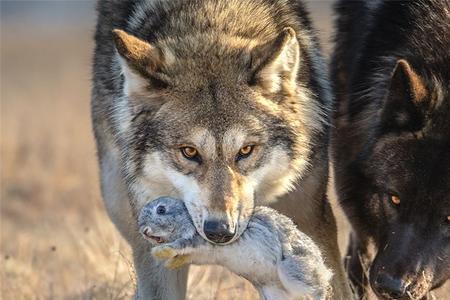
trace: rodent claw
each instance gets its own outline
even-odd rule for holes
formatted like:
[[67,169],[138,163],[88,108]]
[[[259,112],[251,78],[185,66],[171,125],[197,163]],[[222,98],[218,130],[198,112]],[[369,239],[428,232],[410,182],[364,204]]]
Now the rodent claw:
[[154,257],[161,259],[169,259],[174,257],[177,255],[174,249],[167,246],[160,246],[153,248],[151,252]]
[[171,258],[165,263],[165,267],[169,269],[176,269],[181,267],[189,263],[189,255],[179,255],[172,258]]

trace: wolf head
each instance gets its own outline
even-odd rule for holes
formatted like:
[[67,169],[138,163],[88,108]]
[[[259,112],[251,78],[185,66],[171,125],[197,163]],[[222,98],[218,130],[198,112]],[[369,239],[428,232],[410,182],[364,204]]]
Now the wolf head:
[[270,201],[290,188],[294,180],[303,174],[307,167],[310,154],[312,133],[322,129],[321,110],[316,101],[312,100],[307,88],[296,82],[300,64],[300,48],[294,29],[286,28],[273,37],[264,42],[255,39],[207,33],[184,37],[163,39],[150,43],[119,30],[113,32],[124,81],[123,88],[124,94],[116,114],[121,126],[125,145],[123,153],[126,164],[126,173],[132,200],[137,209],[158,196],[169,195],[183,200],[199,233],[205,238],[216,243],[226,243],[234,240],[242,233],[257,201]]
[[366,210],[370,215],[372,230],[378,250],[370,271],[371,285],[380,297],[399,299],[422,299],[430,289],[438,287],[450,277],[450,133],[449,129],[450,107],[450,82],[448,77],[426,75],[419,76],[409,63],[404,60],[397,61],[390,83],[390,88],[381,112],[380,135],[370,153],[362,171],[370,183],[369,188],[372,192],[366,204]]

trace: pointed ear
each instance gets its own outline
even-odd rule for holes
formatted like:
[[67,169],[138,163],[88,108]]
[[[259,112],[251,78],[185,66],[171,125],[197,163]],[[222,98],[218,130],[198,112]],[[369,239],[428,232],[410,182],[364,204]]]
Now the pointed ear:
[[159,89],[167,86],[167,82],[164,81],[164,76],[159,72],[164,65],[165,61],[165,58],[162,51],[158,48],[153,46],[149,43],[139,39],[134,36],[129,34],[122,30],[114,29],[112,32],[114,42],[117,50],[121,58],[121,64],[125,79],[125,92],[127,95],[132,94],[140,94],[144,93],[150,88]]
[[251,55],[252,59],[251,68],[252,78],[249,84],[258,85],[270,93],[276,93],[281,91],[292,92],[296,90],[296,80],[298,71],[299,63],[300,48],[297,40],[295,31],[292,28],[288,27],[281,32],[277,38],[267,43],[254,48]]
[[162,63],[162,52],[148,43],[137,38],[129,34],[122,30],[114,29],[112,32],[115,45],[118,52],[127,63],[129,66],[143,75],[147,75],[148,73],[155,72]]
[[385,101],[381,116],[382,127],[384,131],[416,131],[423,127],[423,113],[424,103],[428,92],[419,75],[415,73],[407,61],[402,59],[398,61],[395,67],[391,78],[390,85],[387,97]]

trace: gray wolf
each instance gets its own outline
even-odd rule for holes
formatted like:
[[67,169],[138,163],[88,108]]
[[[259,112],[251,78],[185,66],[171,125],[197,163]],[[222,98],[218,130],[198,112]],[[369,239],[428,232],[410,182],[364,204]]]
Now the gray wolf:
[[151,257],[149,246],[138,232],[137,217],[139,210],[147,203],[161,196],[169,196],[183,200],[199,234],[208,241],[218,244],[231,243],[240,237],[246,227],[255,205],[260,203],[273,204],[282,212],[290,217],[323,249],[326,263],[334,274],[332,283],[336,299],[348,299],[349,292],[337,245],[335,220],[326,196],[328,165],[328,148],[330,113],[332,98],[324,64],[307,14],[301,2],[281,0],[226,0],[99,0],[98,5],[98,18],[93,70],[92,115],[100,168],[102,193],[108,214],[132,248],[137,276],[137,297],[141,299],[182,299],[185,293],[187,268],[170,272]]
[[255,208],[246,228],[239,239],[231,244],[224,246],[217,246],[206,241],[198,234],[186,208],[182,201],[168,197],[161,197],[146,204],[141,210],[138,220],[140,231],[145,238],[158,245],[152,249],[153,255],[159,258],[168,259],[166,266],[170,268],[176,268],[188,263],[199,264],[219,264],[228,268],[235,273],[249,280],[258,290],[262,299],[280,300],[285,299],[297,299],[308,296],[318,300],[326,299],[332,275],[331,271],[326,267],[320,251],[316,244],[306,235],[299,230],[290,219],[270,208],[261,206]]
[[364,296],[368,283],[379,297],[390,299],[424,299],[429,291],[442,285],[450,276],[450,42],[450,0],[421,0],[415,1],[342,1],[337,4],[338,22],[332,76],[336,88],[338,103],[335,121],[336,129],[333,134],[333,159],[338,197],[354,229],[348,254],[348,272],[353,282],[359,289],[359,294]]

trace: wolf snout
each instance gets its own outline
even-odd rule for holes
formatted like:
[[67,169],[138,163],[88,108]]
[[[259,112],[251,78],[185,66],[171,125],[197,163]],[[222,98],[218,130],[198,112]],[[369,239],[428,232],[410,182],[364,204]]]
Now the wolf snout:
[[374,287],[376,291],[379,295],[386,296],[392,299],[410,299],[407,294],[406,289],[407,285],[402,279],[394,277],[388,274],[383,272],[383,273],[378,274],[374,282]]
[[227,221],[223,220],[211,219],[213,220],[206,220],[203,225],[203,231],[208,240],[214,243],[219,244],[223,244],[228,242],[233,239],[236,233],[235,227],[232,227]]

